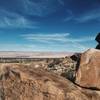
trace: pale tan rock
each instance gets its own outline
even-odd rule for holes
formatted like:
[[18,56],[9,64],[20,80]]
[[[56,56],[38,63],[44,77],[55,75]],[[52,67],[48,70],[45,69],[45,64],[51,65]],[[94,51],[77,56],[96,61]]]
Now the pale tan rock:
[[94,88],[100,89],[100,50],[92,49],[87,50],[89,51],[84,52],[81,56],[81,58],[78,71],[76,73],[76,79],[75,83],[76,83],[81,86],[84,87],[88,88],[92,88],[96,89]]
[[99,100],[100,98],[100,92],[98,91],[93,91],[88,89],[86,90],[78,87],[68,80],[53,73],[45,71],[45,70],[39,68],[33,68],[28,66],[18,65],[12,65],[8,64],[10,65],[3,65],[3,66],[0,71],[0,76],[3,76],[0,79],[0,100]]

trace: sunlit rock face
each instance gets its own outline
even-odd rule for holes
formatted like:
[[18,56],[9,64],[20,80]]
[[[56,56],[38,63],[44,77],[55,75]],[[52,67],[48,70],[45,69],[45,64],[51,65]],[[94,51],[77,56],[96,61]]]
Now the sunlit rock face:
[[77,86],[70,81],[62,77],[51,72],[49,72],[45,70],[40,68],[36,68],[22,65],[10,64],[2,64],[4,65],[0,65],[0,100],[99,100],[100,98],[99,92],[97,91],[93,91],[88,89],[84,89],[80,87]]
[[89,50],[85,52],[81,55],[79,67],[77,72],[76,73],[76,79],[75,83],[82,87],[96,89],[100,89],[100,50],[94,49],[89,49]]

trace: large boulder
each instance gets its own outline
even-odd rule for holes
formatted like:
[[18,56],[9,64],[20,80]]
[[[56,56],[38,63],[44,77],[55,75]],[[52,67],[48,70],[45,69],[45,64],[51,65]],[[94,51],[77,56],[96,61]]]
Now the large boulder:
[[31,67],[22,65],[10,65],[12,64],[7,65],[3,64],[5,65],[0,65],[0,100],[100,100],[100,95],[99,91],[94,91],[87,89],[83,89],[73,84],[73,83],[66,79],[55,74],[44,70],[39,68],[32,68],[35,66]]
[[100,50],[94,49],[89,49],[89,50],[85,52],[81,55],[79,67],[77,72],[76,73],[76,78],[75,83],[82,87],[94,89],[100,89]]

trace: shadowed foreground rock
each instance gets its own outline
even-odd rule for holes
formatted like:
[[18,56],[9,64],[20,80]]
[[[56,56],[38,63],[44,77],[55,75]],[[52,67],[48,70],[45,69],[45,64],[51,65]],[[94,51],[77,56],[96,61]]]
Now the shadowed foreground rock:
[[93,49],[89,49],[89,50],[82,54],[81,57],[79,68],[77,73],[76,74],[76,81],[75,82],[79,85],[86,88],[99,89],[100,89],[100,50]]
[[95,91],[87,89],[83,89],[75,85],[71,82],[66,79],[63,78],[59,76],[54,74],[55,73],[51,73],[39,68],[40,69],[36,68],[37,69],[30,67],[30,68],[26,66],[10,64],[11,65],[5,65],[5,64],[0,66],[0,100],[100,100],[100,98],[99,91]]

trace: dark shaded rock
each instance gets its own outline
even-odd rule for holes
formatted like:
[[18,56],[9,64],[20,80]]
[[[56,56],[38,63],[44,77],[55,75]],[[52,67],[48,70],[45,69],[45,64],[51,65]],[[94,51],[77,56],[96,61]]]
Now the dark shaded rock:
[[96,47],[96,49],[100,49],[100,45],[99,43]]
[[100,33],[98,33],[97,37],[95,39],[99,44],[100,42]]
[[80,53],[76,53],[70,57],[72,60],[77,61],[80,59],[81,54]]

